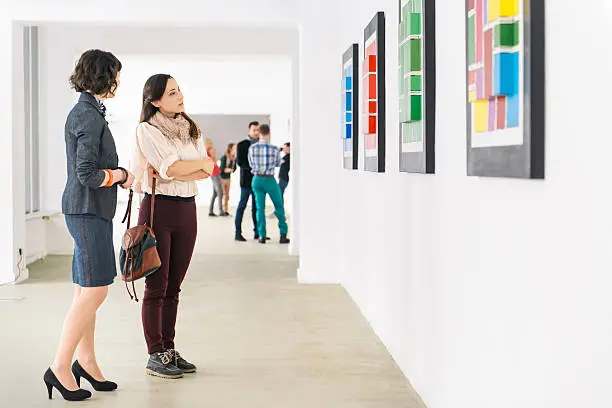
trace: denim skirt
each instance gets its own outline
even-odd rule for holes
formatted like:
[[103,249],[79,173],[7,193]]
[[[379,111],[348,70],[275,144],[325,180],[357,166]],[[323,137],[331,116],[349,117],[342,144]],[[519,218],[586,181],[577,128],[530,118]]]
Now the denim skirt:
[[82,287],[100,287],[112,284],[117,274],[116,267],[115,253],[113,245],[113,226],[112,221],[91,215],[66,215],[65,218],[68,229],[74,241],[74,254],[72,268],[73,282]]

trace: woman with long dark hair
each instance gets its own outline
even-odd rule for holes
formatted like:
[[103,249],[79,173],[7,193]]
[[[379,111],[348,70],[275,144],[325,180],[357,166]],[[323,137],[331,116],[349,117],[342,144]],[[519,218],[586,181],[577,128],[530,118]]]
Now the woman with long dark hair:
[[229,143],[224,154],[221,158],[220,163],[221,174],[220,175],[223,194],[223,201],[222,205],[223,209],[223,216],[230,216],[228,209],[229,205],[229,198],[231,183],[231,175],[236,169],[236,143]]
[[[51,400],[53,387],[57,389],[67,401],[80,401],[91,397],[91,392],[79,388],[81,378],[88,380],[96,391],[114,391],[117,387],[116,383],[105,380],[97,362],[94,345],[94,336],[97,310],[107,297],[108,288],[116,276],[115,253],[113,246],[113,227],[112,220],[116,212],[117,185],[128,189],[134,180],[132,174],[118,166],[118,159],[114,139],[105,119],[104,101],[115,96],[119,83],[121,63],[112,53],[98,50],[89,50],[81,56],[70,79],[71,87],[81,94],[78,102],[69,114],[65,126],[65,136],[67,160],[67,181],[62,200],[62,209],[68,229],[74,241],[74,257],[72,267],[72,276],[75,287],[73,302],[64,324],[54,363],[45,373],[44,378]],[[78,360],[72,361],[78,345]]]
[[[184,373],[196,372],[196,366],[186,361],[176,350],[174,341],[180,289],[191,260],[197,233],[197,219],[195,197],[198,191],[196,181],[210,176],[215,166],[204,149],[200,128],[185,112],[182,93],[175,79],[165,74],[158,74],[149,78],[144,86],[142,111],[137,133],[137,141],[143,157],[154,170],[160,181],[156,188],[155,213],[153,229],[158,242],[158,250],[161,261],[161,268],[147,278],[142,310],[143,327],[149,355],[146,371],[149,375],[172,379],[182,377]],[[144,178],[141,186],[146,195],[140,207],[139,224],[148,223],[150,218],[151,190],[149,178]]]

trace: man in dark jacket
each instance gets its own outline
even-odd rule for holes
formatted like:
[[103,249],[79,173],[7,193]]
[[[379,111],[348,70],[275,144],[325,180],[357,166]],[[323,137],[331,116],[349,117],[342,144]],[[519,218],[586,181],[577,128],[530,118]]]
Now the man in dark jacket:
[[284,193],[289,183],[290,159],[290,142],[286,142],[283,147],[285,154],[282,159],[279,174],[279,181],[278,183],[281,190],[281,193],[284,199]]
[[253,177],[249,163],[248,157],[248,153],[250,146],[259,140],[259,122],[255,121],[249,123],[249,133],[247,138],[237,144],[237,156],[236,160],[237,164],[240,168],[240,179],[241,195],[239,204],[236,212],[235,223],[235,241],[245,242],[246,240],[242,234],[242,222],[244,213],[250,196],[251,198],[252,216],[254,228],[254,238],[259,239],[257,228],[257,220],[256,216],[257,210],[254,196],[251,185]]

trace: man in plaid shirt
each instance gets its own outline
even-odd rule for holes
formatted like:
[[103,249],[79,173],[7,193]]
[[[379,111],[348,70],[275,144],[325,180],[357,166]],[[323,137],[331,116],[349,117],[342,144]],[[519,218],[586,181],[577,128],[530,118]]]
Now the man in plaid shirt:
[[281,162],[280,153],[278,148],[270,144],[270,127],[264,123],[260,127],[260,138],[258,142],[254,144],[249,148],[248,157],[250,167],[254,176],[252,187],[255,196],[257,211],[257,226],[260,243],[266,244],[266,228],[265,207],[266,195],[269,194],[275,208],[275,214],[278,219],[278,224],[281,236],[280,241],[281,244],[286,244],[290,242],[287,236],[288,228],[285,215],[283,198],[279,186],[274,177],[275,168],[280,166]]

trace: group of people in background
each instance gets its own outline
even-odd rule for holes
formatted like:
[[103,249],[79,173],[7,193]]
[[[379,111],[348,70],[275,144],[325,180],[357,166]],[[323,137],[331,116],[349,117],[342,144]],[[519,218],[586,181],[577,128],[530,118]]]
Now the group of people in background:
[[[247,241],[242,232],[242,225],[244,214],[250,198],[252,212],[254,239],[264,244],[269,238],[266,234],[265,203],[269,195],[275,208],[281,237],[279,243],[284,244],[289,243],[284,205],[284,193],[289,183],[290,159],[290,143],[285,143],[282,148],[283,156],[278,148],[270,144],[271,133],[269,125],[253,121],[248,124],[248,137],[237,144],[230,143],[220,161],[221,174],[211,177],[213,189],[209,210],[209,216],[214,217],[218,215],[213,211],[217,199],[219,215],[225,217],[229,216],[228,207],[232,173],[239,167],[240,171],[240,179],[241,195],[235,218],[235,240],[241,242]],[[217,161],[216,152],[210,139],[206,139],[205,144],[208,156]],[[275,169],[280,166],[278,183],[275,178]]]
[[[211,140],[203,140],[201,129],[185,111],[182,91],[174,78],[166,74],[155,74],[146,81],[143,89],[141,113],[130,170],[119,166],[115,140],[107,123],[105,101],[115,96],[119,87],[122,64],[111,52],[90,49],[81,56],[70,79],[71,87],[80,94],[80,99],[69,114],[65,126],[67,165],[67,180],[62,200],[62,211],[74,243],[72,278],[75,288],[72,304],[65,320],[55,358],[43,377],[50,399],[54,388],[68,401],[80,401],[91,397],[92,393],[81,388],[81,379],[87,380],[97,392],[113,392],[119,385],[106,379],[97,361],[94,344],[97,311],[107,296],[109,287],[116,279],[116,258],[113,240],[113,219],[116,212],[118,187],[145,194],[139,210],[138,225],[150,225],[155,236],[161,267],[147,277],[141,315],[148,357],[145,373],[162,378],[176,379],[197,371],[196,365],[184,359],[175,346],[175,331],[181,287],[190,264],[198,231],[195,197],[198,193],[197,181],[210,178],[216,191],[209,210],[213,215],[214,201],[218,197],[220,215],[229,216],[228,208],[231,174],[240,166],[241,195],[235,221],[235,239],[246,242],[242,234],[242,221],[247,202],[251,198],[255,237],[261,243],[266,243],[265,195],[271,196],[278,220],[281,243],[289,243],[282,195],[289,179],[289,143],[285,147],[286,156],[281,160],[280,151],[270,143],[270,126],[255,122],[249,123],[249,137],[236,145],[228,145],[219,164]],[[275,182],[274,171],[281,166],[280,183]]]
[[[249,124],[249,132],[246,139],[238,143],[236,161],[240,169],[240,179],[241,195],[235,218],[235,240],[241,242],[247,241],[242,232],[242,221],[249,199],[251,199],[254,239],[264,245],[268,239],[266,232],[265,204],[267,195],[269,195],[274,205],[281,237],[279,243],[288,245],[286,218],[284,208],[283,192],[286,187],[282,188],[276,181],[274,177],[275,169],[283,164],[278,147],[270,145],[271,131],[269,125],[254,121]],[[288,183],[288,167],[286,178]]]

